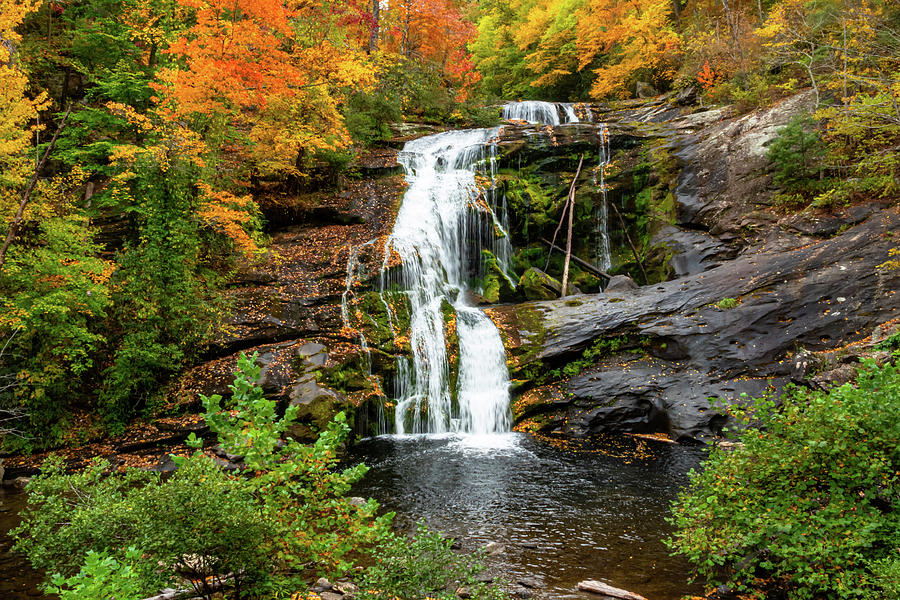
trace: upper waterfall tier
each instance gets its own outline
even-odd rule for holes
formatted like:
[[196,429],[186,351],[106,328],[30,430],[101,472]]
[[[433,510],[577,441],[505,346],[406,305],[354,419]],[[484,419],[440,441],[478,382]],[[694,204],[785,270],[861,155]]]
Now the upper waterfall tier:
[[[553,103],[541,101],[509,102],[503,106],[502,118],[508,120],[517,120],[535,124],[540,123],[550,125],[559,125],[563,123],[576,123],[581,121],[576,112],[573,103]],[[592,121],[592,115],[585,106],[586,121]],[[561,113],[565,120],[561,120]]]

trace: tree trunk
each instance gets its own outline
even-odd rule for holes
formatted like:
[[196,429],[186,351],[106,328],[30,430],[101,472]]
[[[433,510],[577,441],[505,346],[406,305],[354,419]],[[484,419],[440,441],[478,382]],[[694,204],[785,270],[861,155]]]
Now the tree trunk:
[[378,51],[380,28],[380,0],[373,0],[372,14],[373,22],[369,43],[369,53],[373,53]]

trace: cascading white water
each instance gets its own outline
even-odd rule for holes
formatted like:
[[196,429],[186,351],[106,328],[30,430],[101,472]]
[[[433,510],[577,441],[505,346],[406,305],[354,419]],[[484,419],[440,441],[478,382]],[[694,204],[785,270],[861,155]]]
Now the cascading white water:
[[[572,103],[553,103],[541,101],[523,101],[504,104],[502,114],[502,118],[506,120],[517,120],[535,124],[540,123],[550,125],[558,125],[562,124],[560,117],[560,109],[566,117],[565,123],[576,123],[581,122]],[[593,119],[588,108],[586,109],[589,119]]]
[[[482,191],[476,179],[476,170],[485,163],[492,168],[499,128],[446,132],[408,142],[399,156],[409,183],[393,231],[385,245],[385,256],[399,255],[399,267],[383,272],[382,289],[389,289],[395,284],[409,297],[411,363],[401,358],[397,364],[395,424],[396,433],[441,433],[455,431],[489,434],[510,430],[509,383],[504,346],[492,321],[480,310],[469,304],[467,282],[480,263],[482,245],[487,241],[502,267],[510,253],[508,237],[504,232],[505,215],[497,216],[488,204],[478,201]],[[453,387],[445,330],[447,323],[445,311],[449,305],[453,309],[459,349],[459,374]]]
[[572,104],[567,103],[563,103],[559,105],[563,110],[567,118],[566,123],[574,123],[581,122],[577,115]]
[[597,184],[601,192],[602,200],[596,211],[595,217],[597,241],[597,262],[599,267],[604,270],[608,270],[612,265],[610,240],[608,222],[607,190],[605,180],[606,169],[610,161],[610,152],[609,131],[607,125],[603,124],[600,127],[600,144],[598,149],[599,157],[599,168],[594,172],[599,174],[599,180]]

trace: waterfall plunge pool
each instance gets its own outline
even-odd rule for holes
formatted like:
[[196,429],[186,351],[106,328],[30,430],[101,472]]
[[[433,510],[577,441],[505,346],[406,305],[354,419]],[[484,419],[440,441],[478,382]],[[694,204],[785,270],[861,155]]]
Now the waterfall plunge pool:
[[365,462],[371,469],[355,487],[352,494],[378,499],[384,510],[396,512],[395,527],[413,532],[417,520],[456,539],[467,552],[496,541],[505,551],[485,559],[490,572],[514,582],[525,577],[542,583],[534,598],[597,598],[575,590],[579,580],[597,579],[655,600],[677,600],[687,593],[700,593],[701,587],[687,584],[688,564],[670,556],[662,541],[673,529],[665,521],[672,500],[687,481],[687,471],[698,466],[705,453],[701,448],[623,438],[577,442],[537,438],[521,433],[483,435],[439,435],[383,436],[363,440],[351,449],[348,463]]

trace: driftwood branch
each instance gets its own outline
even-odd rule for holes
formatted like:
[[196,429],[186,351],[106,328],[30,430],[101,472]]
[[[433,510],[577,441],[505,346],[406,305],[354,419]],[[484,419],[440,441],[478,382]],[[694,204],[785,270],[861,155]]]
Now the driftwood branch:
[[584,157],[582,152],[575,175],[570,186],[568,197],[569,212],[568,213],[568,224],[567,239],[563,272],[561,284],[560,298],[567,296],[568,284],[569,268],[571,260],[571,252],[573,229],[574,199],[577,181],[580,174]]
[[46,163],[50,154],[53,150],[60,134],[64,128],[67,120],[72,109],[71,103],[67,109],[54,134],[48,145],[47,149],[36,166],[33,174],[21,196],[20,203],[13,221],[10,225],[0,251],[0,269],[2,269],[8,249],[15,237],[18,229],[23,219],[25,209],[28,203],[39,178],[40,174]]
[[623,600],[648,600],[640,595],[623,589],[617,588],[599,581],[589,580],[580,582],[577,586],[579,590],[601,595],[601,596]]

